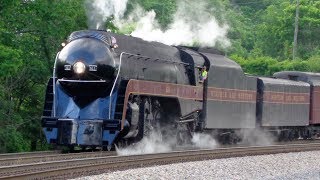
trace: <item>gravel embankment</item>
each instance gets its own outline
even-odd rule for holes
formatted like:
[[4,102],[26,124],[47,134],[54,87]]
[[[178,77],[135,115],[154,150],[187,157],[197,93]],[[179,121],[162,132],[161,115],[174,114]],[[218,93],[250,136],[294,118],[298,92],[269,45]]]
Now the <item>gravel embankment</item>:
[[136,179],[145,179],[149,180],[156,179],[164,180],[171,179],[179,180],[192,179],[204,179],[202,180],[211,179],[223,180],[238,179],[259,179],[263,180],[270,179],[297,179],[295,180],[305,179],[320,180],[320,151],[314,151],[312,152],[291,153],[283,154],[269,155],[222,159],[184,163],[172,164],[146,168],[142,168],[120,171],[93,176],[77,178],[80,180],[85,180],[92,179],[96,180],[105,179],[129,180]]

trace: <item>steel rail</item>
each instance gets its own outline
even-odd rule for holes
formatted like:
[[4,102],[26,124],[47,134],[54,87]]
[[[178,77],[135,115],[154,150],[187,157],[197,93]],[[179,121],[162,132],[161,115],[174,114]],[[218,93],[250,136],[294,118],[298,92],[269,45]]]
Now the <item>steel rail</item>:
[[87,158],[98,157],[104,157],[109,156],[116,155],[116,152],[101,151],[99,152],[92,152],[76,153],[60,154],[56,153],[56,154],[51,153],[47,154],[30,154],[30,156],[16,157],[11,157],[0,159],[0,168],[7,166],[19,165],[37,163],[53,161],[57,161],[75,159]]
[[[73,178],[81,176],[85,176],[110,172],[118,170],[123,170],[133,168],[152,166],[183,162],[197,161],[213,159],[237,157],[270,154],[296,152],[320,150],[320,143],[312,143],[310,144],[298,144],[282,145],[264,146],[246,147],[224,148],[209,150],[201,150],[181,151],[166,153],[152,154],[125,156],[114,156],[99,158],[91,158],[72,160],[67,160],[55,162],[32,164],[25,166],[12,166],[5,169],[1,169],[0,179],[60,179]],[[2,173],[7,172],[7,175]]]
[[1,160],[5,158],[7,159],[8,158],[19,158],[28,157],[37,156],[48,155],[57,154],[60,152],[58,151],[34,151],[36,152],[32,152],[16,153],[8,153],[0,154],[0,160]]

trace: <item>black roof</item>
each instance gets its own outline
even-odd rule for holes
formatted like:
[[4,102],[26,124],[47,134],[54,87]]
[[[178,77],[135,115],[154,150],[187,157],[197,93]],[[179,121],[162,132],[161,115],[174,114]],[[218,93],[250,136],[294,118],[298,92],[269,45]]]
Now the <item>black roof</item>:
[[291,80],[307,82],[308,83],[315,86],[320,86],[320,73],[307,72],[293,71],[284,71],[275,73],[274,74],[273,76],[277,78],[287,79],[291,79]]
[[264,84],[272,84],[285,85],[300,86],[311,86],[308,83],[304,82],[295,81],[284,79],[266,78],[268,77],[258,77],[258,79],[262,80]]

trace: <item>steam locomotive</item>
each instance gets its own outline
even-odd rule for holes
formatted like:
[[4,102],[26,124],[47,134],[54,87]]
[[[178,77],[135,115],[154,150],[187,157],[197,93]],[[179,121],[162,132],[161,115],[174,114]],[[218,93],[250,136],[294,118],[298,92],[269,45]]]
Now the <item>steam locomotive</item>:
[[[158,128],[166,131],[171,136],[177,137],[182,141],[189,138],[193,132],[210,132],[223,142],[233,142],[241,140],[240,131],[259,128],[273,132],[280,138],[284,139],[305,138],[312,138],[319,132],[320,116],[320,74],[300,72],[280,72],[275,74],[273,78],[246,76],[239,65],[214,49],[177,46],[169,46],[156,42],[148,42],[139,38],[98,30],[73,31],[61,51],[57,53],[52,77],[48,80],[42,122],[42,126],[48,143],[71,146],[92,147],[101,147],[109,149],[116,143],[131,142],[139,141],[151,131]],[[200,71],[204,66],[208,71],[208,78],[204,81],[200,81]]]

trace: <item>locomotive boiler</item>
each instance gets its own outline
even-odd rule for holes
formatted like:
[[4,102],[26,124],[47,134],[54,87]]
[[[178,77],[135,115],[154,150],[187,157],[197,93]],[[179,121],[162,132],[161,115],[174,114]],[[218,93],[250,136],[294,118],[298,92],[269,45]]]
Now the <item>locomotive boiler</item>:
[[[87,147],[101,147],[109,150],[115,143],[119,144],[138,141],[155,129],[159,129],[169,137],[177,138],[181,141],[189,139],[193,132],[210,132],[224,142],[234,142],[239,140],[238,133],[244,130],[251,130],[258,127],[276,132],[283,137],[309,137],[317,131],[314,123],[311,131],[309,125],[310,103],[310,84],[306,82],[263,78],[245,75],[239,65],[214,49],[177,46],[169,46],[156,42],[148,42],[138,38],[97,30],[85,30],[73,32],[70,36],[61,51],[57,53],[53,74],[48,82],[42,119],[42,127],[48,142],[59,145]],[[208,78],[202,82],[199,77],[204,66],[208,71]]]

